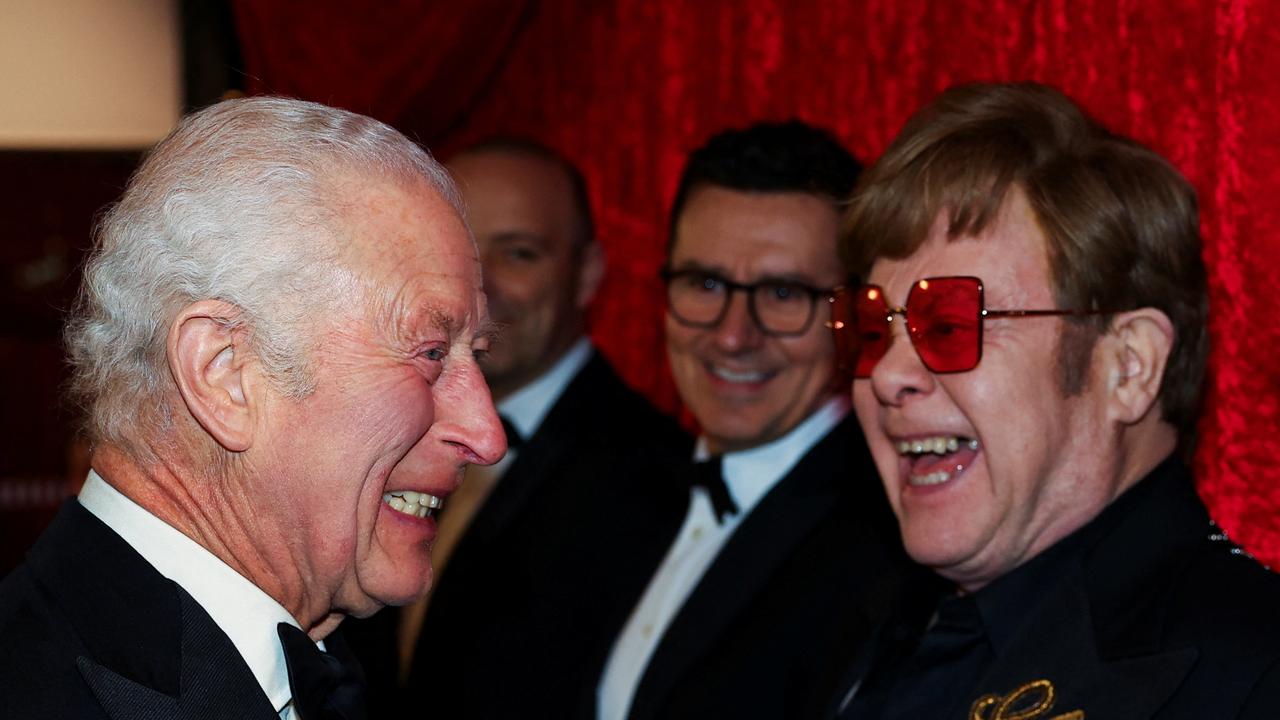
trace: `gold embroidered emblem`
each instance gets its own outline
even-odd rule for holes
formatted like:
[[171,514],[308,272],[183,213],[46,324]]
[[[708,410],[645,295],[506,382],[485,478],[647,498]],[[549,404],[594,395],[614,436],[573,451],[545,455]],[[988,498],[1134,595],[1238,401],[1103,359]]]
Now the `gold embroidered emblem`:
[[1024,684],[1007,694],[1001,695],[993,693],[982,696],[975,701],[970,710],[969,720],[1085,720],[1085,713],[1080,709],[1048,717],[1056,701],[1056,692],[1052,683],[1045,678]]

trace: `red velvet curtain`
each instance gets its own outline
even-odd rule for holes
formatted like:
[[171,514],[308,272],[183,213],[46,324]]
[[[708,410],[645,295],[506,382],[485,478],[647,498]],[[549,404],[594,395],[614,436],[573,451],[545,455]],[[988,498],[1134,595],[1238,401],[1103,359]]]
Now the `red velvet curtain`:
[[610,274],[593,311],[593,335],[629,381],[668,409],[677,404],[662,353],[660,291],[655,273],[662,259],[667,207],[686,151],[722,127],[794,116],[832,128],[863,160],[874,160],[913,110],[952,83],[973,80],[1040,80],[1061,88],[1110,126],[1153,146],[1186,173],[1200,193],[1211,293],[1213,351],[1197,466],[1203,493],[1220,522],[1265,562],[1280,562],[1280,362],[1280,288],[1269,260],[1280,253],[1280,109],[1273,80],[1280,72],[1280,5],[1254,0],[956,0],[865,0],[837,3],[826,0],[531,0],[527,3],[394,2],[366,6],[346,3],[245,0],[236,5],[252,89],[285,92],[370,112],[421,138],[438,153],[493,132],[529,134],[559,148],[583,167],[593,193]]

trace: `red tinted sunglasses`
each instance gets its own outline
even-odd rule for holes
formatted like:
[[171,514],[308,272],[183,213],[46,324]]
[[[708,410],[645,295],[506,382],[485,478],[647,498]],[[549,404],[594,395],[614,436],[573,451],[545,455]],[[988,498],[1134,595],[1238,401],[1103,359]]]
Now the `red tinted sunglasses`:
[[838,291],[833,299],[832,320],[838,356],[842,368],[857,378],[869,378],[876,364],[888,351],[892,337],[892,322],[895,316],[903,316],[913,346],[926,368],[935,373],[956,373],[974,369],[981,359],[983,342],[983,320],[993,317],[1021,317],[1108,314],[1102,311],[1048,310],[990,310],[985,308],[982,281],[975,276],[928,277],[916,282],[909,292],[905,307],[890,308],[881,287],[869,285]]

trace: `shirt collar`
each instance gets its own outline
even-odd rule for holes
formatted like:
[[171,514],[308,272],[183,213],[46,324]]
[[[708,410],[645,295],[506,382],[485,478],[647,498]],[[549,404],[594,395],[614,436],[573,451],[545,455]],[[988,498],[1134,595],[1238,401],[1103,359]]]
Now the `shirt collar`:
[[178,584],[207,612],[218,627],[224,631],[242,657],[274,708],[280,712],[292,698],[283,649],[275,626],[282,621],[298,627],[297,622],[284,607],[205,548],[119,492],[91,469],[78,498],[80,503],[121,537],[163,576]]
[[591,358],[593,348],[587,337],[578,340],[553,366],[539,377],[513,393],[498,404],[498,412],[510,421],[526,441],[534,435],[547,414],[579,371]]
[[[722,472],[731,496],[744,516],[820,441],[848,414],[850,407],[848,398],[841,395],[832,398],[787,434],[768,443],[745,450],[727,453],[723,457]],[[709,457],[706,438],[702,436],[696,442],[694,460],[703,460]]]

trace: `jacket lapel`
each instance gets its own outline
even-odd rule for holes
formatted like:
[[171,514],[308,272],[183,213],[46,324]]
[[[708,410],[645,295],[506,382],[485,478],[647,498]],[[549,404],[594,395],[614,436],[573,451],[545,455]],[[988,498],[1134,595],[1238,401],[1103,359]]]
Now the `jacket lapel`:
[[1201,655],[1195,646],[1165,644],[1166,590],[1212,526],[1185,469],[1175,461],[1168,461],[1119,499],[1096,520],[1106,528],[1099,542],[1065,568],[1061,581],[1043,591],[1049,596],[1024,622],[1022,631],[979,686],[984,693],[1003,698],[1037,680],[1049,680],[1057,699],[1045,720],[1079,709],[1088,717],[1152,718],[1178,688]]
[[186,592],[179,588],[182,626],[179,693],[175,697],[130,680],[83,656],[77,659],[77,667],[112,720],[242,720],[246,718],[274,719],[278,717],[246,665],[228,639],[203,610]]
[[159,574],[123,540],[73,499],[68,502],[27,559],[35,578],[44,585],[84,645],[85,652],[76,660],[79,671],[112,718],[277,718],[276,714],[231,641],[184,590]]
[[830,432],[765,496],[733,534],[673,620],[651,658],[633,699],[631,718],[653,717],[665,696],[697,659],[711,648],[792,554],[793,549],[831,512],[842,483],[850,482],[852,449],[863,446],[849,417]]
[[985,720],[998,720],[997,707],[1006,702],[1011,710],[1046,703],[1041,713],[1026,716],[1039,719],[1073,718],[1072,712],[1081,711],[1080,719],[1098,717],[1149,718],[1163,705],[1181,683],[1199,656],[1194,648],[1146,652],[1123,657],[1107,658],[1100,653],[1091,619],[1090,602],[1077,575],[1077,580],[1065,582],[1050,590],[1055,597],[1026,621],[1028,630],[1023,632],[980,683],[970,704],[985,700],[989,708],[967,717]]

